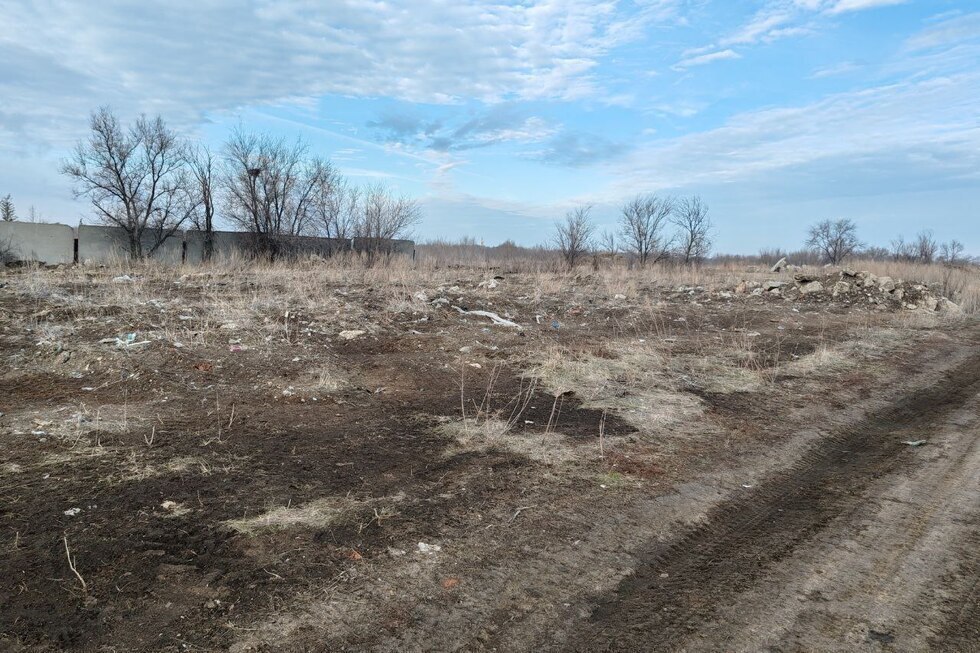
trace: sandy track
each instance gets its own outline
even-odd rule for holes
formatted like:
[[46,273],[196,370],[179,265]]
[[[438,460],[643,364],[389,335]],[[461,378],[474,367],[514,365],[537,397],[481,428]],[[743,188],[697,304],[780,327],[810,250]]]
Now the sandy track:
[[[705,524],[671,545],[653,544],[643,553],[641,566],[602,601],[570,640],[578,650],[852,650],[859,645],[886,650],[978,650],[977,589],[980,433],[976,418],[980,397],[980,356],[974,355],[947,373],[941,383],[912,392],[886,409],[822,441],[797,464],[711,512]],[[925,447],[908,447],[903,441],[928,439]]]

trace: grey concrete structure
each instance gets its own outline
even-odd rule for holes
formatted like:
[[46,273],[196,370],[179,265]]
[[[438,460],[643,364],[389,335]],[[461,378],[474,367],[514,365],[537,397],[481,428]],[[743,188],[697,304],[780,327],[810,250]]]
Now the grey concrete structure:
[[10,246],[14,260],[35,261],[50,265],[74,262],[74,231],[70,226],[54,224],[0,221],[0,247]]
[[[101,264],[124,260],[129,257],[129,242],[124,230],[114,227],[82,225],[75,229],[65,225],[15,222],[0,222],[0,246],[9,243],[17,259],[53,264],[64,263]],[[415,242],[408,240],[393,240],[382,243],[368,239],[333,239],[299,236],[282,238],[277,241],[276,250],[281,256],[321,256],[325,258],[347,251],[381,251],[386,253],[413,255]],[[150,256],[154,260],[175,265],[183,263],[198,264],[204,261],[204,233],[196,230],[174,233]],[[247,259],[255,250],[255,236],[240,232],[215,231],[213,235],[213,260]],[[142,239],[143,252],[148,252],[156,241],[156,234],[147,232]]]
[[[129,244],[125,231],[116,227],[81,225],[77,229],[78,247],[78,262],[83,264],[96,263],[105,263],[128,258],[129,254]],[[164,241],[153,253],[150,258],[164,263],[179,264],[183,261],[183,234],[179,232]],[[146,232],[140,240],[145,253],[157,242],[157,234]]]

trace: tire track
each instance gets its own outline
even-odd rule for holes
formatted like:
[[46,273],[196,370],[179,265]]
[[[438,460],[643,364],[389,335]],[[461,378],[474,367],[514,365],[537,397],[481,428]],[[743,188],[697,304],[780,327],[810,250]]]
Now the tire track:
[[[803,456],[799,462],[746,493],[711,510],[705,523],[673,543],[654,543],[639,556],[641,561],[634,574],[621,582],[616,591],[600,599],[589,620],[582,623],[567,641],[574,650],[679,650],[682,641],[716,619],[715,606],[725,605],[765,576],[769,567],[790,555],[842,513],[857,506],[871,481],[899,468],[909,448],[901,442],[910,439],[929,439],[925,434],[935,422],[980,392],[980,354],[975,354],[945,374],[941,382],[916,391],[849,428],[837,431]],[[973,618],[970,608],[956,620]]]

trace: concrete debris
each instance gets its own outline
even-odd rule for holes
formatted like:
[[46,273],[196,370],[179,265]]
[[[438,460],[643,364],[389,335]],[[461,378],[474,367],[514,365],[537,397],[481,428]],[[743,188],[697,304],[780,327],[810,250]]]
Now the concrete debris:
[[772,272],[777,273],[781,271],[787,267],[787,259],[784,257],[774,264],[770,270]]

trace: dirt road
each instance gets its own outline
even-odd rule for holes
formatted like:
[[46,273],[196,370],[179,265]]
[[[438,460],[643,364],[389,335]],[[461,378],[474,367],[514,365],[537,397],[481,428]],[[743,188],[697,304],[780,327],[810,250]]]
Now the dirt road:
[[925,650],[980,651],[980,528],[980,357],[975,354],[946,374],[941,383],[913,392],[883,411],[821,442],[796,465],[713,510],[704,524],[671,546],[651,545],[643,556],[644,563],[596,608],[569,639],[577,650],[733,650],[746,651]]

